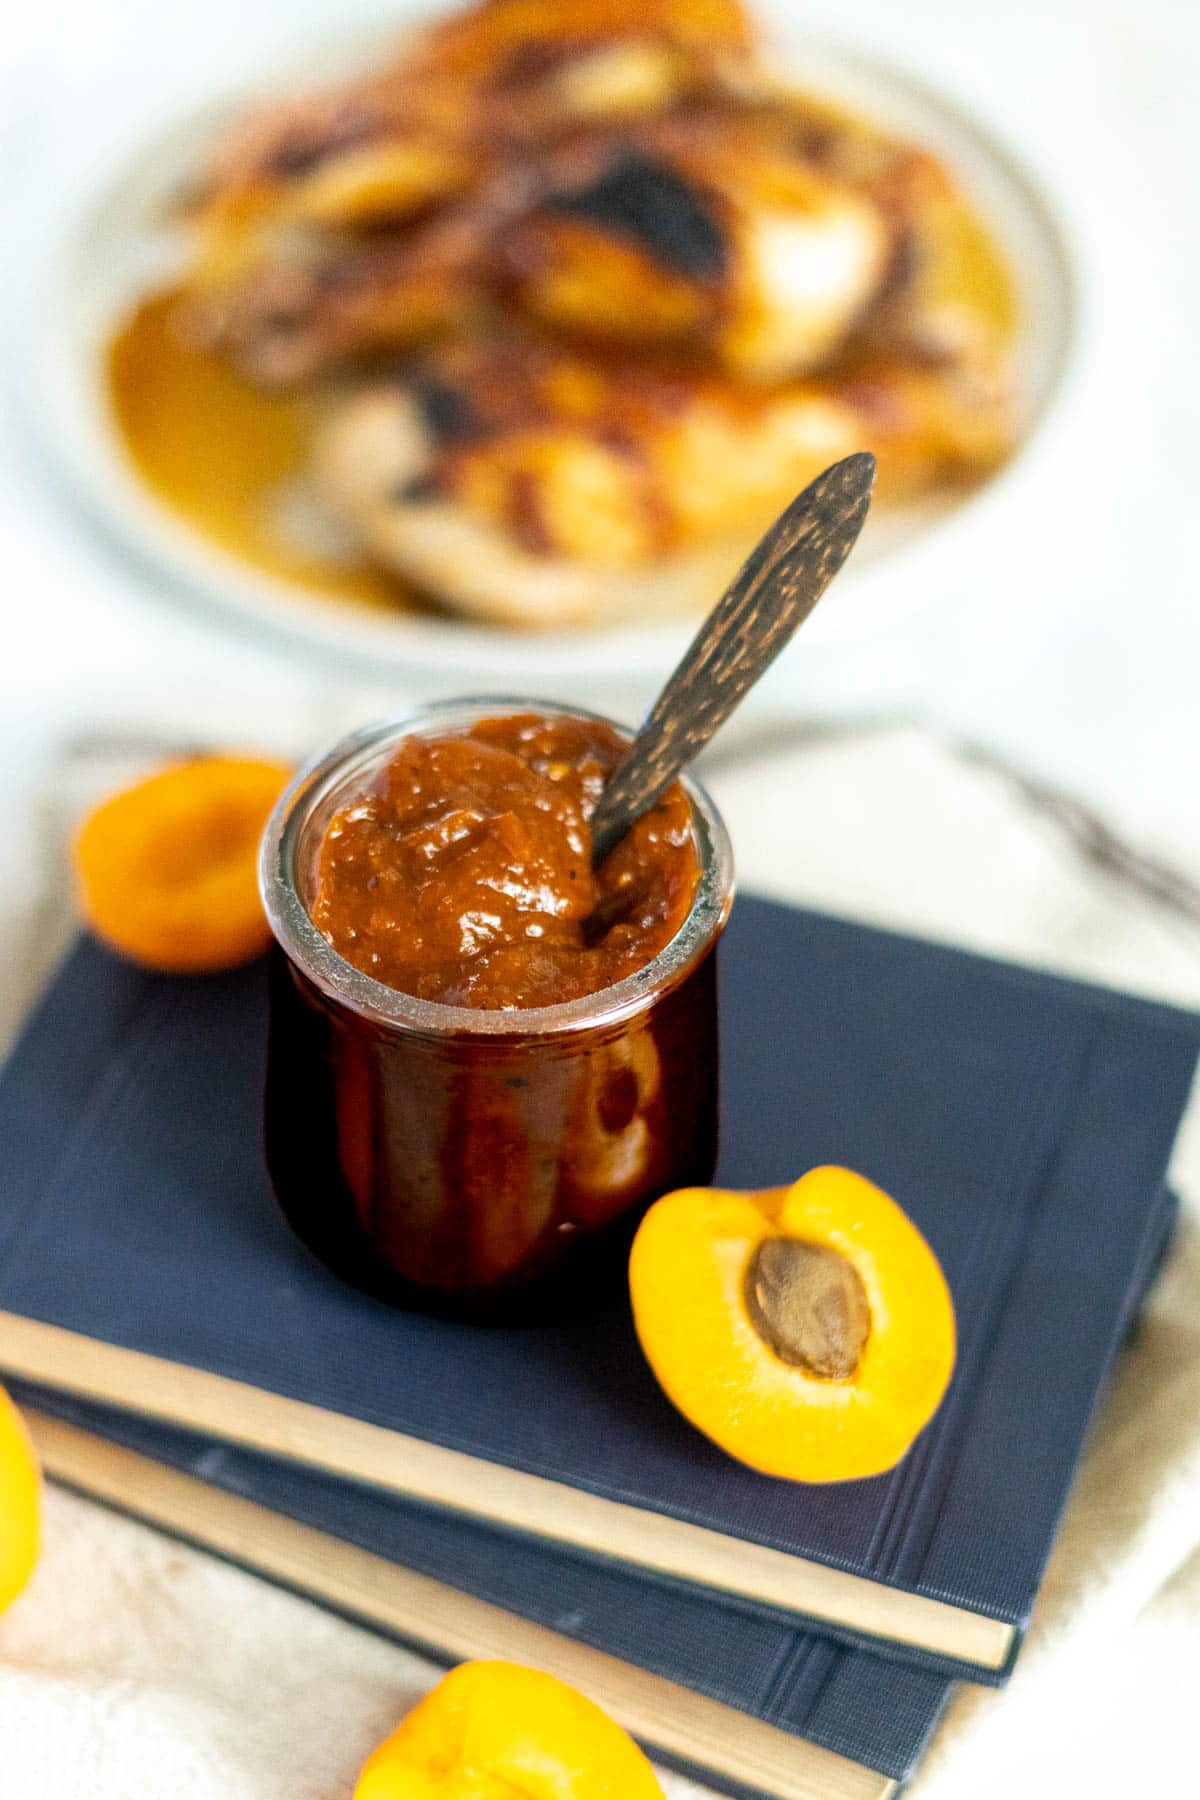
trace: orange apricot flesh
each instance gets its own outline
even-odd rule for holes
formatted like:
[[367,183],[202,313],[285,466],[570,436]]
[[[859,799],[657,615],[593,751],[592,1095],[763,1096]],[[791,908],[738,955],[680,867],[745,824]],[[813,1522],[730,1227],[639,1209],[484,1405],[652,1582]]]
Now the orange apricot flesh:
[[125,956],[152,969],[183,974],[230,968],[253,959],[267,948],[271,937],[259,898],[257,880],[258,845],[265,822],[290,775],[288,767],[272,761],[226,756],[206,756],[171,766],[105,800],[85,819],[75,842],[75,862],[82,913],[96,934]]
[[[846,1168],[815,1168],[789,1188],[746,1193],[692,1188],[666,1195],[650,1209],[639,1228],[630,1259],[630,1288],[636,1331],[652,1370],[669,1399],[690,1422],[730,1455],[764,1474],[816,1484],[883,1474],[902,1458],[938,1408],[954,1369],[956,1338],[953,1302],[935,1255],[900,1207],[878,1187]],[[764,1246],[804,1251],[819,1280],[826,1265],[842,1264],[843,1283],[815,1290],[835,1326],[832,1337],[813,1326],[832,1354],[817,1357],[802,1332],[793,1358],[764,1320],[755,1293],[773,1308],[778,1299],[756,1279]]]
[[452,1669],[373,1752],[360,1773],[353,1800],[663,1800],[662,1790],[647,1759],[625,1732],[594,1703],[552,1675],[504,1661],[473,1661]]

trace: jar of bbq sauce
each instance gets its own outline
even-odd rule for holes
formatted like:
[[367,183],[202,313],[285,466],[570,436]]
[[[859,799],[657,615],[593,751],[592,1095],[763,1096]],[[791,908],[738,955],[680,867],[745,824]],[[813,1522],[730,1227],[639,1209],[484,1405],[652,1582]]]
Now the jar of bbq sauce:
[[265,1113],[266,1156],[278,1201],[297,1235],[337,1274],[387,1301],[487,1322],[563,1316],[620,1292],[630,1238],[645,1205],[667,1189],[709,1182],[716,1162],[718,1045],[715,950],[732,902],[732,862],[726,831],[708,796],[692,780],[681,781],[592,877],[587,815],[629,737],[600,716],[528,700],[446,702],[354,733],[303,772],[281,799],[263,837],[262,894],[274,935]]

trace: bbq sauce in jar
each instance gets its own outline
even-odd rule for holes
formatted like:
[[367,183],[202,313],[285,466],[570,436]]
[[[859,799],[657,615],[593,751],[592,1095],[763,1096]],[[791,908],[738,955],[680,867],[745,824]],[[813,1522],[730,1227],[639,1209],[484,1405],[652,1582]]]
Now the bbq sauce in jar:
[[297,1232],[336,1272],[393,1301],[485,1320],[550,1316],[619,1292],[625,1251],[641,1210],[663,1190],[709,1180],[716,1158],[716,941],[728,913],[732,873],[721,823],[698,788],[676,785],[593,874],[588,818],[628,740],[611,724],[579,713],[450,706],[349,739],[285,795],[264,841],[264,895],[281,950],[274,967],[266,1118],[268,1158],[280,1203]]

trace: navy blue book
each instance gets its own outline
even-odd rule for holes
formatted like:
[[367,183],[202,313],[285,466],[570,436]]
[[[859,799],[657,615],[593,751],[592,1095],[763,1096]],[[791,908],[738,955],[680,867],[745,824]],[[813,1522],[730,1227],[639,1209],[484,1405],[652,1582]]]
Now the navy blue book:
[[723,1100],[721,1182],[733,1188],[773,1186],[825,1161],[851,1164],[894,1195],[933,1244],[952,1288],[960,1330],[959,1367],[945,1404],[903,1463],[886,1477],[824,1489],[771,1480],[728,1460],[673,1412],[644,1364],[623,1303],[607,1319],[521,1331],[490,1331],[393,1311],[336,1282],[293,1240],[276,1209],[262,1166],[259,1132],[265,970],[192,981],[148,977],[84,941],[66,963],[0,1080],[0,1369],[544,1539],[562,1549],[705,1587],[728,1601],[995,1680],[1011,1665],[1095,1404],[1119,1340],[1200,1044],[1200,1019],[1190,1014],[806,912],[742,899],[722,947]]
[[[618,1713],[636,1707],[627,1722],[665,1759],[727,1787],[759,1793],[881,1800],[912,1774],[952,1689],[945,1677],[728,1604],[701,1589],[650,1582],[627,1568],[565,1553],[532,1537],[499,1532],[450,1511],[423,1508],[371,1489],[53,1391],[12,1384],[34,1430],[47,1471],[79,1488],[279,1579],[450,1661],[465,1651],[523,1658],[601,1690]],[[1135,1313],[1161,1264],[1177,1217],[1178,1201],[1165,1189],[1151,1215],[1131,1305]],[[322,1536],[280,1541],[288,1520]],[[630,1689],[628,1673],[613,1680],[610,1657],[641,1671]],[[471,1600],[492,1609],[481,1625],[471,1612]],[[463,1625],[462,1593],[474,1626]],[[564,1640],[601,1660],[567,1651]],[[373,1559],[364,1570],[354,1551]],[[519,1621],[539,1628],[532,1639]]]
[[[546,1668],[590,1693],[662,1759],[731,1791],[810,1800],[884,1800],[912,1773],[953,1687],[946,1678],[715,1601],[701,1591],[649,1582],[618,1567],[555,1550],[534,1537],[502,1534],[446,1511],[415,1507],[388,1494],[75,1400],[13,1385],[29,1419],[48,1474],[278,1580],[449,1663],[467,1655],[497,1656]],[[296,1537],[292,1521],[311,1529]]]

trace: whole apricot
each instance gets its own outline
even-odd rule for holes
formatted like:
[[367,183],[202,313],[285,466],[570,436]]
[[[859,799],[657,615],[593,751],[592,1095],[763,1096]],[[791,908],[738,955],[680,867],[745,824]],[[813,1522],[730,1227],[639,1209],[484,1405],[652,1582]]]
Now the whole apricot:
[[622,1728],[582,1694],[549,1674],[504,1661],[471,1661],[450,1671],[370,1756],[359,1777],[353,1800],[663,1800],[662,1790],[646,1758]]
[[6,1608],[24,1588],[34,1568],[40,1544],[40,1475],[32,1444],[19,1413],[4,1390],[0,1388],[0,1613]]

